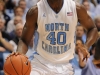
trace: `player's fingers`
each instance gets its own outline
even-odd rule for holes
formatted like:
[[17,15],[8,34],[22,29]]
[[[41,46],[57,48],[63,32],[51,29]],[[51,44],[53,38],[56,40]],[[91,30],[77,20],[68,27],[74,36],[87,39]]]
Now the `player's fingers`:
[[13,52],[9,55],[15,55],[15,52]]
[[77,52],[80,57],[80,50],[78,48]]
[[22,54],[18,52],[16,52],[15,55],[17,56],[18,55],[22,55],[28,59],[28,57],[24,54]]
[[89,57],[87,55],[86,60],[87,61]]
[[15,56],[16,54],[16,56],[20,54],[19,52],[16,52]]
[[90,57],[90,53],[88,51],[87,56],[88,59]]
[[88,58],[86,57],[84,57],[82,61],[87,61]]
[[84,57],[82,61],[86,60],[85,59],[85,57]]
[[83,62],[86,58],[86,61],[89,56],[88,50],[83,46],[79,46],[80,51],[81,50],[83,57]]
[[86,57],[85,59],[87,62],[88,57]]
[[89,52],[88,54],[87,52],[87,56],[83,58],[83,62],[86,58],[86,62],[90,56]]
[[83,55],[81,51],[79,51],[78,54],[79,59],[82,61],[83,59]]
[[9,57],[9,56],[5,59],[7,60]]
[[78,49],[78,55],[81,56],[82,54],[82,53],[80,49]]
[[82,51],[86,54],[88,54],[88,50],[86,48],[82,48]]

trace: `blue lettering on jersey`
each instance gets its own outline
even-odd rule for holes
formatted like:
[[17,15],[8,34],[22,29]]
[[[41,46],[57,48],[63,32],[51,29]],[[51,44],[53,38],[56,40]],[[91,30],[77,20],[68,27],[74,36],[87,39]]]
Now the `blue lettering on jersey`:
[[51,24],[46,24],[45,26],[45,30],[48,31],[50,31],[49,25]]
[[54,31],[54,23],[51,23],[51,31]]
[[[48,34],[46,38],[46,40],[50,41],[49,45],[48,43],[47,45],[43,40],[42,43],[42,49],[46,51],[47,52],[54,54],[60,54],[64,53],[70,49],[71,47],[71,43],[70,43],[66,45],[66,40],[67,42],[66,38],[67,40],[67,35],[66,31],[69,31],[69,24],[65,23],[48,23],[50,24],[45,24],[45,31],[49,33]],[[56,33],[54,32],[57,31]],[[62,36],[62,41],[61,39]]]
[[45,24],[45,31],[49,32],[50,31],[69,31],[69,24],[63,23],[53,23],[49,24]]
[[49,53],[54,54],[62,54],[66,52],[70,49],[71,49],[71,43],[68,44],[63,46],[58,46],[52,45],[54,46],[46,44],[43,40],[42,42],[42,49]]
[[55,23],[55,31],[58,31],[59,29],[59,23]]
[[[50,44],[55,45],[56,44],[60,45],[64,45],[66,42],[66,32],[58,32],[57,34],[57,38],[55,38],[55,32],[50,32],[46,38],[46,39],[50,41]],[[60,41],[60,37],[63,36],[63,41]]]
[[61,29],[61,31],[63,31],[64,23],[60,23]]
[[69,24],[65,24],[65,31],[69,31]]

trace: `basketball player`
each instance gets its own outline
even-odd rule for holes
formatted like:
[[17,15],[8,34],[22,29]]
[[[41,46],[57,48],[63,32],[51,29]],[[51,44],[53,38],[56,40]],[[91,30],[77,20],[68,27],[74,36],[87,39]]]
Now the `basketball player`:
[[[26,53],[28,48],[28,44],[29,44],[35,31],[36,27],[38,27],[37,30],[39,34],[38,44],[37,47],[37,51],[39,55],[34,55],[34,59],[32,61],[32,70],[30,75],[72,75],[74,74],[72,66],[70,63],[70,60],[73,59],[74,55],[75,44],[74,41],[75,33],[77,22],[78,21],[84,26],[87,31],[87,40],[85,46],[80,47],[79,46],[80,50],[88,49],[95,41],[97,37],[97,29],[94,24],[92,20],[88,15],[84,7],[80,5],[74,4],[76,3],[72,0],[40,0],[37,4],[37,5],[31,8],[28,12],[26,16],[26,21],[21,40],[20,39],[17,51],[17,52],[25,54]],[[84,54],[84,58],[87,58],[88,53],[86,52],[82,54]]]

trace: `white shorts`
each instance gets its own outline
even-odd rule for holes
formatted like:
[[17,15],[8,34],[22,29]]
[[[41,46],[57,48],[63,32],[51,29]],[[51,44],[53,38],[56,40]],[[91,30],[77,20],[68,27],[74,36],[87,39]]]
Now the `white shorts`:
[[34,55],[34,59],[31,61],[31,65],[32,67],[30,75],[74,75],[74,71],[71,64],[69,62],[61,64],[55,64],[50,62],[43,58],[39,55]]

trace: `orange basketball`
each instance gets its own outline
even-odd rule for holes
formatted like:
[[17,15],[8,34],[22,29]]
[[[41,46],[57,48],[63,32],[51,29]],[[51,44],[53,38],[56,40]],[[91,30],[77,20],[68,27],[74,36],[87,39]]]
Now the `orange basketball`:
[[17,54],[12,54],[14,55],[9,56],[4,64],[4,69],[5,75],[30,75],[31,67],[30,63],[27,57],[23,55],[19,54],[15,55]]

